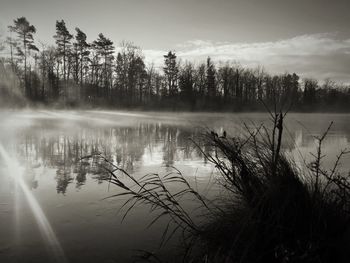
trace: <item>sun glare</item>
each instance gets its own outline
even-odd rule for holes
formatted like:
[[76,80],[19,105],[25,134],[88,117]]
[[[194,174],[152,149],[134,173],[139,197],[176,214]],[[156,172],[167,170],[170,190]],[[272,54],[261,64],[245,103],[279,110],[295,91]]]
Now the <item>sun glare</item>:
[[0,156],[3,160],[7,167],[8,173],[13,179],[16,185],[15,188],[15,198],[16,202],[15,206],[16,220],[16,240],[20,242],[20,229],[19,206],[18,199],[19,191],[22,191],[33,214],[37,223],[42,236],[53,259],[57,262],[63,263],[67,262],[65,257],[64,252],[54,232],[52,227],[45,214],[35,197],[24,181],[22,176],[24,172],[24,168],[20,164],[17,159],[13,158],[0,143]]

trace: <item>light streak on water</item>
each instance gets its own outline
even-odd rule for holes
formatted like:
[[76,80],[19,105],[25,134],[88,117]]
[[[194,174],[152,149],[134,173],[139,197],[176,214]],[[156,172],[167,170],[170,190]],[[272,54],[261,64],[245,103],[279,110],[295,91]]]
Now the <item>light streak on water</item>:
[[[17,181],[16,180],[14,187],[14,193],[15,205],[14,209],[15,219],[15,230],[14,228],[15,234],[15,240],[17,244],[20,244],[20,234],[21,230],[20,219],[20,209],[21,211],[20,202],[19,185]],[[1,144],[0,147],[2,147]],[[1,148],[0,150],[1,152]]]
[[[33,194],[24,181],[22,177],[24,170],[20,165],[17,159],[11,157],[1,143],[0,145],[0,156],[3,160],[7,167],[9,173],[16,183],[16,190],[21,189],[27,201],[36,220],[43,238],[49,250],[52,255],[55,262],[63,263],[67,262],[62,248],[52,228],[52,227],[42,209]],[[19,224],[19,218],[16,219],[16,224]],[[15,210],[19,210],[16,206]],[[16,214],[19,211],[15,211]],[[14,193],[17,195],[19,193]],[[16,216],[18,218],[18,213]],[[18,233],[16,233],[17,238]],[[19,225],[16,226],[19,227]]]

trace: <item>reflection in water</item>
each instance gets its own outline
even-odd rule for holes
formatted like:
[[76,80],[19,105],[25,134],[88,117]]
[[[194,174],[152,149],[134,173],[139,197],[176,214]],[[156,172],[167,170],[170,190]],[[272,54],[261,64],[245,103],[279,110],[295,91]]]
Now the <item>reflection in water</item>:
[[[175,161],[184,160],[202,160],[203,157],[200,152],[189,139],[198,137],[199,133],[198,129],[191,130],[186,128],[182,129],[175,126],[156,124],[141,124],[136,127],[101,128],[93,129],[84,128],[68,135],[64,133],[53,134],[44,126],[35,128],[35,130],[23,131],[23,138],[19,137],[19,142],[17,147],[20,158],[24,159],[29,165],[42,166],[56,169],[56,174],[55,179],[57,183],[57,193],[65,194],[67,190],[68,184],[75,183],[77,189],[80,189],[85,185],[87,173],[98,183],[102,183],[109,176],[100,166],[96,165],[94,161],[81,160],[81,157],[87,156],[96,153],[101,153],[109,160],[131,173],[141,165],[156,165],[173,166]],[[39,185],[33,173],[33,189]]]
[[[43,237],[45,240],[48,247],[54,258],[56,263],[63,263],[67,262],[62,248],[51,226],[51,225],[43,211],[26,182],[22,177],[25,172],[21,167],[19,162],[15,159],[11,157],[0,143],[0,156],[3,160],[8,169],[8,173],[11,174],[15,182],[17,191],[20,189],[24,194],[29,205],[36,220]],[[19,227],[19,223],[17,226]]]
[[[57,193],[65,194],[69,185],[73,183],[78,190],[84,186],[88,175],[100,185],[109,175],[98,165],[93,161],[81,160],[81,157],[90,155],[94,153],[100,153],[115,164],[131,173],[143,166],[151,165],[166,166],[172,166],[179,161],[195,162],[201,160],[206,161],[201,152],[189,139],[198,139],[201,133],[201,129],[191,127],[158,123],[144,123],[129,127],[82,127],[71,132],[62,131],[54,132],[45,121],[27,130],[22,131],[17,147],[20,158],[24,159],[33,168],[42,166],[56,169],[56,173]],[[293,154],[297,161],[301,162],[300,150],[310,151],[310,146],[313,142],[313,137],[301,129],[297,129],[287,133],[284,147],[287,151]],[[38,181],[33,173],[28,178],[32,188],[38,188]],[[202,145],[204,153],[211,151],[210,147]],[[233,134],[238,135],[241,130],[232,130]],[[219,131],[223,129],[219,127]]]
[[23,172],[25,173],[22,175],[24,181],[30,190],[37,189],[38,187],[38,180],[36,179],[36,175],[33,169],[27,169]]
[[[103,182],[109,175],[93,160],[80,158],[97,152],[103,154],[107,159],[136,176],[141,176],[151,172],[163,173],[167,166],[174,166],[202,189],[211,189],[211,176],[215,171],[211,165],[206,163],[201,151],[188,139],[198,140],[203,129],[193,127],[207,125],[219,134],[223,134],[224,129],[230,135],[242,136],[241,122],[252,119],[257,125],[266,120],[266,115],[253,114],[249,115],[237,115],[207,114],[197,115],[165,114],[157,113],[157,117],[147,113],[140,117],[119,115],[85,112],[74,113],[67,117],[65,113],[55,114],[48,113],[27,115],[20,113],[15,116],[3,117],[0,123],[0,140],[7,152],[12,152],[23,168],[22,179],[30,202],[40,204],[43,210],[36,205],[37,215],[44,219],[44,212],[54,228],[68,258],[72,262],[87,262],[96,257],[96,262],[106,262],[110,259],[129,259],[128,252],[136,248],[145,248],[153,243],[157,246],[163,229],[149,232],[142,236],[148,223],[148,208],[140,207],[126,223],[128,227],[120,226],[116,211],[123,203],[123,199],[103,199],[115,193],[119,193],[117,189],[109,189]],[[295,159],[298,165],[314,151],[316,146],[312,135],[317,135],[328,126],[330,120],[334,120],[336,125],[325,141],[325,153],[329,156],[335,156],[341,148],[349,147],[350,132],[349,117],[344,115],[324,116],[317,118],[313,115],[291,115],[289,124],[286,129],[284,147]],[[30,222],[30,217],[25,216],[26,204],[17,194],[20,189],[7,189],[7,174],[1,170],[3,158],[0,157],[0,201],[7,204],[0,207],[0,221],[5,222],[0,229],[0,236],[4,236],[3,242],[0,237],[0,262],[2,254],[1,246],[11,243],[13,233],[22,242],[21,251],[35,262],[36,253],[42,255],[38,249],[43,244],[35,243],[38,238],[35,229],[27,235],[33,228]],[[303,128],[292,119],[301,120],[311,131]],[[201,143],[202,150],[207,153],[214,150]],[[346,169],[350,169],[350,158],[342,162]],[[323,164],[327,167],[333,163],[325,158]],[[15,224],[15,233],[6,226]],[[13,214],[21,214],[13,220],[11,210],[14,206]],[[219,189],[214,189],[212,195],[216,194]],[[8,259],[14,254],[10,250]],[[196,178],[191,176],[196,173]],[[19,262],[15,260],[7,262]]]
[[71,171],[69,170],[65,170],[60,168],[60,169],[57,170],[55,180],[56,178],[57,184],[57,188],[56,186],[57,192],[58,193],[60,193],[65,194],[68,185],[73,182],[73,178],[71,175]]
[[79,189],[85,184],[86,180],[86,173],[85,171],[83,172],[78,172],[75,178],[76,182],[76,188]]

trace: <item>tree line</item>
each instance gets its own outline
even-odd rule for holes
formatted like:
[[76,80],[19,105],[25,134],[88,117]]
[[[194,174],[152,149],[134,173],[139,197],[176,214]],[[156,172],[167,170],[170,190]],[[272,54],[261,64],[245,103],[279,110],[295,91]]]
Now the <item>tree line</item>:
[[2,46],[3,50],[8,50],[8,54],[0,58],[0,91],[2,104],[12,104],[19,101],[23,103],[68,106],[128,108],[135,107],[146,109],[195,110],[224,110],[233,111],[262,109],[263,105],[273,105],[280,104],[292,106],[297,110],[329,110],[346,111],[350,110],[350,87],[327,80],[321,85],[316,79],[301,79],[296,73],[287,73],[280,75],[273,75],[266,72],[262,67],[246,68],[228,61],[216,63],[209,57],[203,63],[183,62],[178,59],[174,50],[164,54],[164,65],[160,71],[152,64],[146,65],[142,50],[131,42],[122,42],[117,48],[109,38],[101,33],[89,44],[86,34],[77,27],[74,32],[69,32],[64,20],[56,20],[56,32],[54,37],[55,45],[36,44],[35,39],[36,28],[24,16],[14,20],[12,25],[8,27],[10,35]]

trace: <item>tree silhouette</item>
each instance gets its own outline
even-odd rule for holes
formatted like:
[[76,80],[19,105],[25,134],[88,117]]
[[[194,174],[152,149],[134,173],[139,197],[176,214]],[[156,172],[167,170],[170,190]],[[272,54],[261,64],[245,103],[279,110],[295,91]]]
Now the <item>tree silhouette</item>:
[[112,72],[111,68],[114,58],[113,54],[115,49],[111,40],[107,38],[101,33],[100,33],[97,40],[93,41],[92,46],[96,53],[97,57],[97,62],[102,59],[103,61],[103,67],[101,77],[101,83],[103,83],[103,93],[98,95],[106,97],[108,98],[110,94],[111,85],[112,81],[110,80]]
[[67,57],[69,56],[71,45],[71,39],[74,37],[69,32],[67,28],[64,20],[60,20],[62,21],[56,21],[56,35],[53,37],[56,39],[57,49],[58,55],[62,57],[63,65],[63,75],[64,85],[63,96],[66,101],[68,95],[67,92],[67,71],[66,67],[67,61]]
[[[69,106],[82,105],[104,107],[140,107],[149,109],[209,110],[222,111],[263,110],[265,106],[281,104],[300,110],[333,110],[350,111],[350,85],[336,83],[328,80],[322,86],[318,81],[310,79],[301,79],[296,73],[270,74],[261,67],[249,68],[227,61],[213,61],[210,57],[195,64],[189,61],[179,64],[176,52],[170,51],[163,56],[164,65],[146,64],[142,49],[130,42],[123,41],[118,47],[117,52],[113,42],[102,33],[91,43],[87,43],[87,35],[79,28],[75,28],[75,37],[68,30],[64,20],[56,21],[55,46],[41,44],[41,52],[34,44],[35,27],[28,22],[25,17],[14,19],[14,24],[8,28],[16,33],[16,37],[8,37],[6,43],[11,57],[0,58],[1,75],[8,79],[8,72],[14,73],[10,81],[6,80],[6,85],[20,83],[23,87],[23,94],[29,103],[57,104],[61,106]],[[16,96],[12,95],[10,89],[1,92],[3,102],[9,97],[18,98],[20,94]],[[33,57],[29,53],[37,50]]]
[[167,55],[164,55],[164,64],[165,64],[164,68],[163,68],[167,83],[169,95],[171,97],[177,94],[177,85],[178,69],[176,60],[177,56],[174,52],[169,51]]
[[[21,17],[14,20],[14,25],[10,26],[9,27],[10,31],[17,33],[18,37],[22,43],[22,48],[18,46],[17,47],[17,55],[18,55],[24,58],[24,92],[28,97],[29,95],[27,73],[27,55],[30,50],[33,50],[38,51],[38,48],[35,46],[34,41],[34,35],[36,32],[36,28],[32,25],[29,22],[25,17]],[[15,44],[12,40],[10,43],[11,47]]]
[[79,79],[80,87],[80,98],[82,98],[83,86],[84,82],[83,81],[83,75],[84,63],[88,62],[88,57],[90,53],[89,49],[90,45],[86,42],[87,37],[85,33],[78,28],[76,28],[76,34],[75,38],[76,42],[75,41],[74,45],[77,51],[77,60],[79,60],[79,63],[76,63],[76,72],[77,76],[79,73],[80,77],[80,81]]

